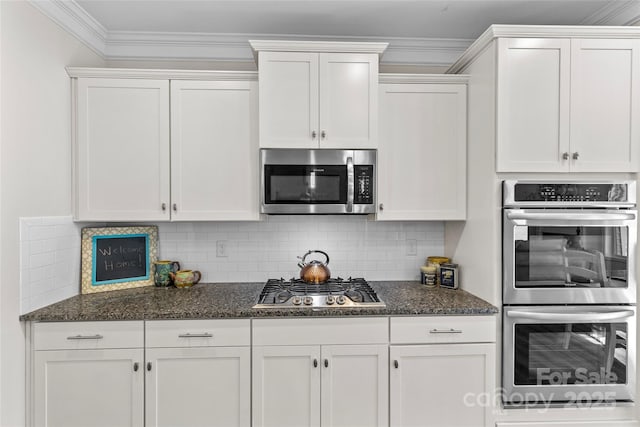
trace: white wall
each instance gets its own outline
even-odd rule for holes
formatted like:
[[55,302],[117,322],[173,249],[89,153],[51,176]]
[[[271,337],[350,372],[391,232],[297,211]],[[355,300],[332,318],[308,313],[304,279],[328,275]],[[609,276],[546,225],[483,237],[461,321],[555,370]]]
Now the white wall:
[[105,66],[104,61],[25,1],[0,1],[1,79],[0,197],[0,423],[3,427],[22,426],[25,422],[25,373],[24,330],[18,319],[20,302],[19,284],[20,258],[19,217],[71,215],[70,81],[65,71],[65,66]]

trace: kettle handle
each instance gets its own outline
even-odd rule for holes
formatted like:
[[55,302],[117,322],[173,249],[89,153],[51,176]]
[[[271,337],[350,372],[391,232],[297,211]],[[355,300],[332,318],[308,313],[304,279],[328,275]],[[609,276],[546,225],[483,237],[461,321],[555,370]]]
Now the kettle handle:
[[329,257],[327,253],[323,251],[319,250],[309,250],[302,258],[301,262],[297,264],[302,268],[305,266],[305,260],[307,256],[313,253],[319,253],[325,256],[326,260],[323,264],[328,265],[329,263]]

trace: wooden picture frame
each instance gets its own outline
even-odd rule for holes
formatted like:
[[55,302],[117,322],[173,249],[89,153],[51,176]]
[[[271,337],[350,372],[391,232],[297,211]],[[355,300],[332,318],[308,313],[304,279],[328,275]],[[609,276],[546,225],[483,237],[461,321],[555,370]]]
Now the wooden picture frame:
[[115,290],[150,286],[154,284],[152,266],[158,255],[158,230],[156,226],[127,226],[125,227],[86,227],[82,229],[81,248],[81,293],[85,294]]

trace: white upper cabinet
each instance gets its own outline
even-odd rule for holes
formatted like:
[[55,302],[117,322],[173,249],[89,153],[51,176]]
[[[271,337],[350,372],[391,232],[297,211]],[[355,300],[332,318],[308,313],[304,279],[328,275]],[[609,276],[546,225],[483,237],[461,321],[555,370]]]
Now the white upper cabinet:
[[258,220],[258,166],[257,105],[257,82],[239,81],[173,81],[171,83],[171,220]]
[[361,43],[356,45],[335,43],[309,42],[304,43],[269,41],[251,41],[253,48],[258,51],[260,130],[260,148],[377,148],[378,90],[378,56],[387,45],[383,43]]
[[466,76],[403,76],[385,75],[380,86],[380,137],[378,151],[378,220],[464,220],[466,216],[466,114],[467,110],[466,95]]
[[78,79],[76,89],[76,117],[74,187],[75,218],[80,220],[103,221],[122,221],[138,219],[151,220],[168,220],[169,216],[169,85],[168,80],[95,78]]
[[538,38],[499,38],[498,45],[497,92],[497,172],[633,172],[638,170],[638,155],[640,112],[640,93],[638,87],[640,83],[640,41],[626,39]]
[[[171,72],[135,70],[70,69],[70,75],[76,77],[75,88],[76,96],[74,156],[74,219],[81,221],[139,221],[258,220],[258,87],[254,74],[211,72],[175,72],[186,80],[171,79]],[[164,79],[150,79],[162,75]]]

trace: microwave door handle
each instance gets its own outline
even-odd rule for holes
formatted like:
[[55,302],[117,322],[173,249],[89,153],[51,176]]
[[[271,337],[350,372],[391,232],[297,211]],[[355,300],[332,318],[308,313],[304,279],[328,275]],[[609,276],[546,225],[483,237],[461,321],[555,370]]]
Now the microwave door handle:
[[563,322],[573,322],[610,321],[626,319],[634,315],[634,311],[630,310],[621,310],[601,312],[592,312],[587,309],[585,313],[569,313],[547,312],[532,312],[528,311],[514,310],[507,312],[507,317],[530,320],[554,321]]
[[348,157],[347,160],[347,207],[346,209],[348,213],[353,212],[354,194],[354,182],[355,184],[354,170],[353,157]]
[[569,215],[565,212],[561,213],[537,213],[516,211],[514,212],[507,212],[507,218],[510,220],[558,220],[565,221],[569,219],[574,220],[600,221],[623,220],[636,220],[636,212],[621,212],[601,214],[599,213],[582,213],[578,211],[572,212]]

